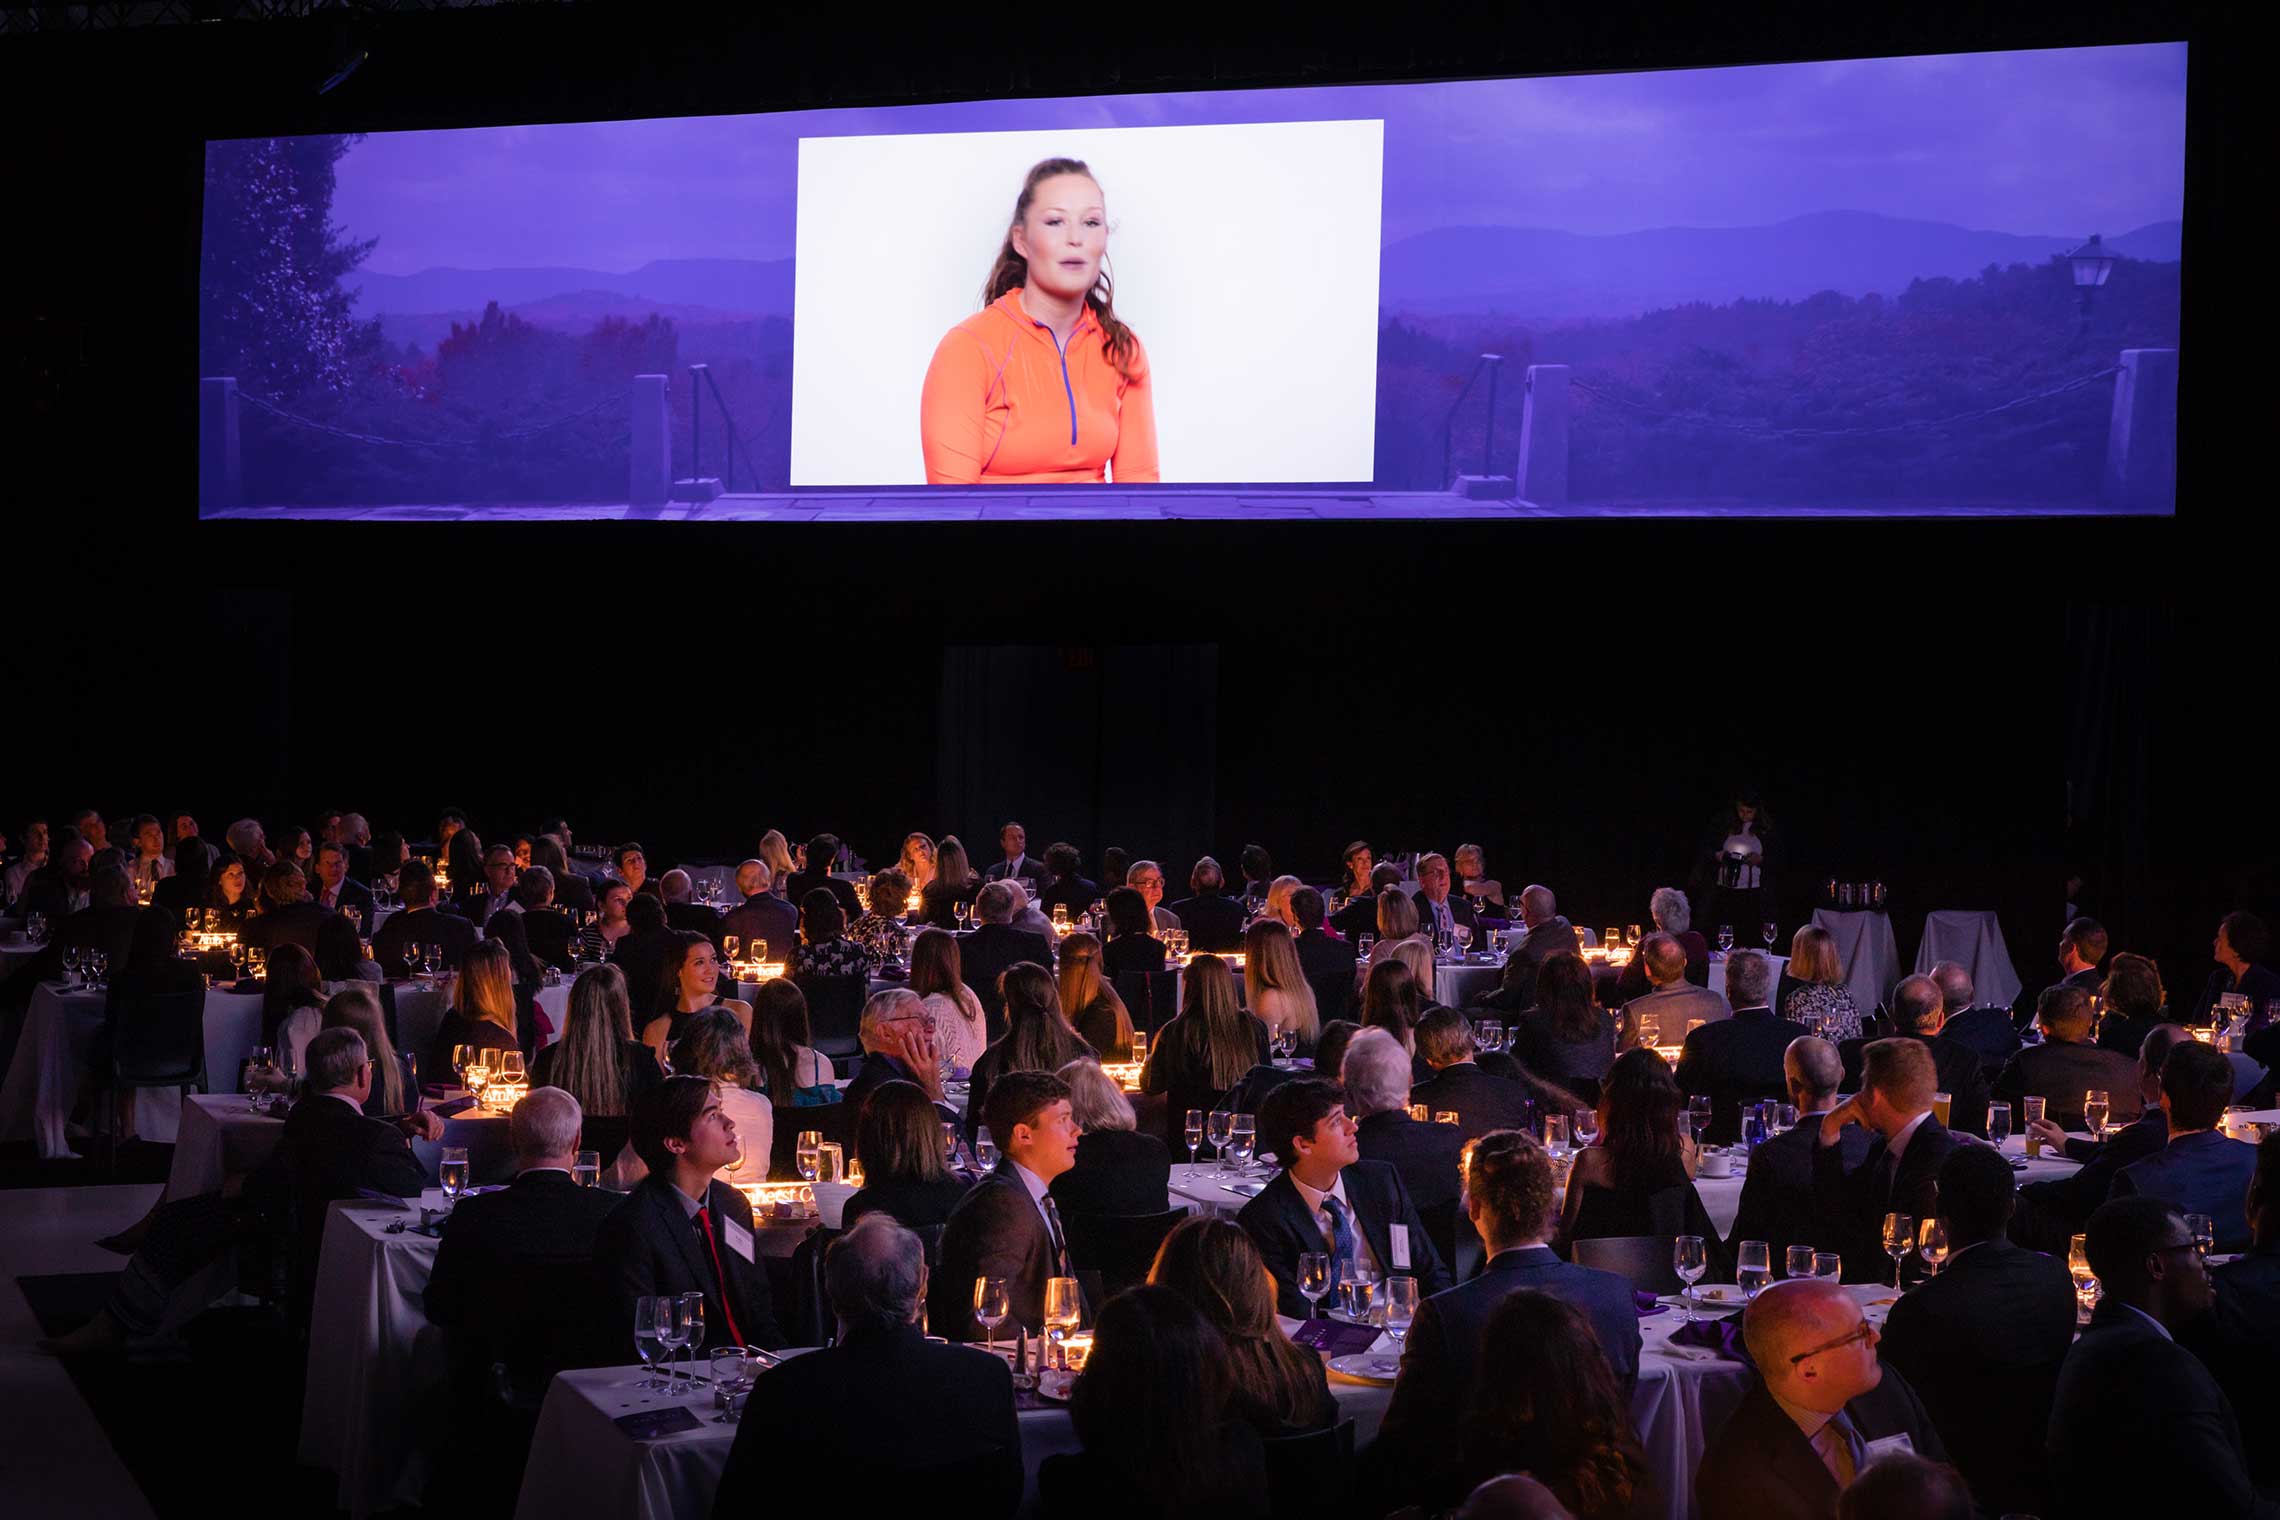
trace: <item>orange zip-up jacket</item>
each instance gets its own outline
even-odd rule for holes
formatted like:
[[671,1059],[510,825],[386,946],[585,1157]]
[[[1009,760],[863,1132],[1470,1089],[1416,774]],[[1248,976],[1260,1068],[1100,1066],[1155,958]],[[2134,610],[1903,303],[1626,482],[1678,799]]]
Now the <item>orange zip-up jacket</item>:
[[1112,474],[1117,484],[1160,481],[1150,378],[1145,352],[1135,339],[1131,381],[1124,380],[1106,353],[1098,318],[1088,307],[1063,350],[1045,324],[1028,316],[1018,287],[948,331],[929,365],[921,396],[921,429],[926,477],[930,484],[1025,484],[1102,482]]

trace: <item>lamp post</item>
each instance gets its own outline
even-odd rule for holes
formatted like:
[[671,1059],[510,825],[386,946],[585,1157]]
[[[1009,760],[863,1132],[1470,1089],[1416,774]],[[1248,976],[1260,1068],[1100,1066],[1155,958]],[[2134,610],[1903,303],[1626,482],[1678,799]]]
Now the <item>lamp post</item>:
[[2101,236],[2093,233],[2085,243],[2065,256],[2070,266],[2074,285],[2080,292],[2077,343],[2085,335],[2094,291],[2106,283],[2117,260],[2103,248]]

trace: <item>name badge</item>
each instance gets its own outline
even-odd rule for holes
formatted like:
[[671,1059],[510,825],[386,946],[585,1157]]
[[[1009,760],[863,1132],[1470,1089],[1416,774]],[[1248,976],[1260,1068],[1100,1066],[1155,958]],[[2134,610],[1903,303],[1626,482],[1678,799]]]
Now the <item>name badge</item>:
[[1406,1225],[1395,1223],[1388,1226],[1391,1265],[1395,1268],[1406,1271],[1411,1265],[1409,1242]]
[[752,1231],[733,1219],[723,1219],[725,1238],[729,1248],[749,1263],[754,1261],[754,1237]]
[[1871,1440],[1865,1444],[1863,1466],[1871,1465],[1882,1458],[1902,1453],[1913,1455],[1914,1449],[1910,1438],[1905,1432]]

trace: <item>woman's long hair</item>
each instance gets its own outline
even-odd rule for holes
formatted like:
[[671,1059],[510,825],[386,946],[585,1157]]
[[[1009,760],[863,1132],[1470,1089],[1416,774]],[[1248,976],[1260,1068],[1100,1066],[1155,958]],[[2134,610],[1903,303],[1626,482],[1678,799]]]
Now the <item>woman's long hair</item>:
[[691,954],[697,949],[710,943],[706,935],[696,930],[677,931],[677,945],[661,964],[660,979],[651,1014],[652,1018],[670,1018],[681,1011],[681,974]]
[[1555,1037],[1564,1042],[1578,1044],[1604,1039],[1608,1032],[1604,1014],[1595,1006],[1593,975],[1579,953],[1559,952],[1545,958],[1536,980],[1536,1007],[1544,1013]]
[[619,1116],[629,1112],[628,1082],[621,1055],[622,1046],[633,1040],[630,1003],[622,970],[616,965],[602,964],[578,974],[570,989],[564,1030],[551,1063],[552,1084],[570,1093],[587,1116]]
[[455,1011],[474,1021],[491,1022],[519,1040],[516,1000],[511,959],[506,945],[487,939],[465,950],[453,994]]
[[1169,1288],[1189,1302],[1226,1341],[1235,1397],[1261,1413],[1270,1427],[1311,1426],[1317,1419],[1324,1384],[1318,1358],[1285,1336],[1277,1323],[1275,1283],[1247,1232],[1226,1217],[1194,1217],[1182,1222],[1163,1240],[1147,1278],[1151,1284]]
[[1683,1152],[1677,1121],[1685,1103],[1666,1060],[1652,1048],[1638,1047],[1619,1055],[1609,1070],[1602,1087],[1606,1147],[1617,1187],[1654,1187],[1683,1171]]
[[920,996],[941,995],[962,1006],[965,1000],[959,995],[962,984],[962,960],[955,934],[937,928],[928,928],[919,933],[913,942],[911,968],[908,983],[909,989]]
[[325,1001],[316,961],[309,951],[295,943],[287,942],[275,946],[268,952],[263,996],[262,1019],[263,1044],[275,1045],[282,1023],[297,1009],[304,1006],[321,1007]]
[[1523,1289],[1505,1296],[1489,1318],[1481,1345],[1481,1366],[1497,1368],[1496,1377],[1477,1379],[1460,1435],[1468,1477],[1523,1471],[1536,1475],[1579,1520],[1628,1515],[1648,1470],[1618,1381],[1587,1317],[1570,1304],[1541,1291]]
[[1381,944],[1416,934],[1419,928],[1419,915],[1414,901],[1399,889],[1389,887],[1378,893],[1376,923]]
[[1084,1450],[1165,1515],[1212,1513],[1239,1495],[1240,1484],[1226,1453],[1223,1434],[1231,1391],[1226,1347],[1221,1337],[1189,1302],[1170,1288],[1142,1284],[1112,1297],[1099,1311],[1093,1350],[1071,1396],[1071,1418]]
[[1238,1005],[1233,976],[1222,957],[1203,953],[1193,957],[1181,974],[1181,1012],[1171,1023],[1186,1072],[1206,1075],[1210,1088],[1221,1092],[1232,1088],[1258,1063],[1258,1042],[1253,1030],[1258,1021]]
[[762,1077],[742,1024],[730,1010],[715,1007],[693,1014],[673,1050],[672,1060],[675,1073],[693,1073],[718,1081],[730,1082],[751,1092],[758,1089]]
[[359,932],[342,914],[335,912],[320,923],[316,935],[315,955],[321,979],[325,981],[344,981],[357,979],[365,959]]
[[378,994],[371,984],[361,983],[344,988],[322,1004],[321,1028],[354,1028],[363,1039],[374,1069],[372,1096],[378,1100],[379,1114],[402,1115],[416,1106],[416,1094],[407,1093],[402,1066],[388,1033]]
[[444,851],[444,867],[449,874],[453,893],[466,894],[486,879],[482,865],[483,847],[481,841],[470,829],[462,828],[452,836]]
[[[1029,283],[1026,259],[1014,250],[1012,230],[1023,222],[1042,179],[1065,174],[1080,175],[1099,183],[1084,161],[1056,157],[1038,162],[1029,169],[1016,203],[1007,232],[984,287],[981,305],[986,308],[1011,290]],[[1137,345],[1131,330],[1116,317],[1113,308],[1113,281],[1106,264],[1104,247],[1103,263],[1093,288],[1087,293],[1086,302],[1101,326],[1106,354],[1126,383],[1135,379],[1132,362]]]
[[1116,1032],[1111,1047],[1129,1052],[1134,1031],[1129,1012],[1119,996],[1101,975],[1100,962],[1102,947],[1100,941],[1090,933],[1074,932],[1062,941],[1059,956],[1058,990],[1062,1008],[1073,1021],[1083,1016],[1096,1002],[1105,1000],[1113,1011]]
[[1363,990],[1362,1028],[1384,1028],[1408,1049],[1414,1051],[1414,1028],[1422,1012],[1422,1000],[1415,975],[1409,966],[1397,957],[1371,962]]
[[894,1079],[877,1086],[864,1101],[855,1132],[856,1156],[863,1162],[866,1187],[897,1181],[937,1184],[948,1176],[940,1118],[935,1106],[914,1083]]
[[772,874],[772,888],[780,890],[786,878],[795,872],[794,857],[787,840],[780,830],[770,829],[761,836],[756,847],[757,856],[769,866]]
[[1005,970],[1000,980],[1008,1031],[994,1048],[1002,1050],[998,1076],[1015,1071],[1054,1072],[1071,1060],[1093,1057],[1092,1049],[1070,1024],[1051,973],[1032,962],[1019,962]]
[[1242,943],[1245,960],[1244,978],[1249,1005],[1255,1013],[1261,1008],[1264,994],[1271,989],[1297,1006],[1296,1034],[1309,1047],[1318,1039],[1320,1018],[1313,990],[1306,979],[1288,928],[1278,920],[1262,919],[1245,930]]
[[955,835],[945,835],[936,847],[934,881],[955,893],[974,885],[975,875],[962,842]]
[[899,855],[898,866],[914,890],[922,889],[934,876],[938,854],[934,841],[923,832],[913,831],[904,837]]
[[770,1102],[778,1106],[789,1106],[799,1087],[799,1050],[813,1041],[808,1004],[802,990],[787,976],[761,983],[754,1000],[750,1044],[754,1060],[766,1082]]

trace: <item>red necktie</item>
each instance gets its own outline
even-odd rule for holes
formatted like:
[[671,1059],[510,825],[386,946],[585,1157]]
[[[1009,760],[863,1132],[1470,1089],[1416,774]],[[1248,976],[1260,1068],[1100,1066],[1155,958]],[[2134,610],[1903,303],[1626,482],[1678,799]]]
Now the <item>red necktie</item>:
[[728,1330],[731,1338],[728,1344],[741,1346],[745,1343],[735,1321],[727,1280],[718,1251],[716,1238],[709,1215],[709,1208],[701,1206],[695,1217],[705,1238],[714,1268]]

